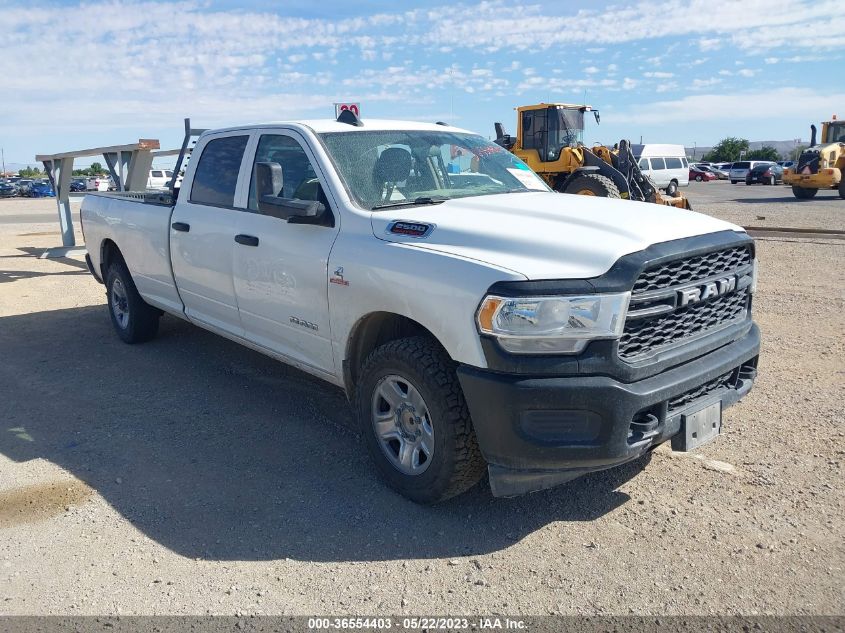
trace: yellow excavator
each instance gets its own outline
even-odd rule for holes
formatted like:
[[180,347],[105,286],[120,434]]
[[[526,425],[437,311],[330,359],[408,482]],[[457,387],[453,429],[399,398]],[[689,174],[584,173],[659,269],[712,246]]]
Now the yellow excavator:
[[811,134],[810,147],[801,153],[795,167],[785,169],[783,179],[785,184],[791,185],[794,196],[799,199],[809,199],[814,197],[820,189],[838,189],[839,196],[845,200],[845,121],[839,121],[834,114],[831,120],[822,123],[821,142],[817,144],[817,127],[811,124]]
[[598,144],[588,149],[583,143],[584,120],[586,112],[592,112],[597,124],[601,121],[599,112],[588,105],[553,103],[542,103],[517,107],[517,138],[506,134],[502,123],[495,123],[496,143],[515,154],[558,192],[597,196],[647,202],[690,209],[689,201],[683,196],[669,197],[662,196],[653,182],[639,169],[638,162],[631,151],[630,142],[622,139],[613,149]]

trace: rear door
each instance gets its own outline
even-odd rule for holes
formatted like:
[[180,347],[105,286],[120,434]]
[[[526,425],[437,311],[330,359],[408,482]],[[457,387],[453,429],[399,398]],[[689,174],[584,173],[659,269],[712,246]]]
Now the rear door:
[[[340,218],[327,193],[326,181],[305,138],[293,130],[273,129],[256,133],[253,156],[245,175],[248,189],[245,195],[248,210],[239,214],[237,233],[243,237],[235,246],[234,267],[235,291],[246,338],[259,345],[300,363],[331,374],[335,373],[330,331],[328,301],[328,258],[339,229]],[[283,189],[278,195],[299,200],[319,200],[328,207],[326,219],[322,224],[297,223],[259,214],[253,180],[254,162],[274,162],[282,165]]]
[[199,160],[192,160],[189,168],[194,170],[190,191],[182,191],[171,219],[170,235],[171,257],[174,276],[187,315],[190,319],[231,334],[243,335],[233,283],[233,259],[238,218],[243,212],[234,205],[242,186],[240,174],[250,133],[242,131],[231,131],[202,138],[193,153]]

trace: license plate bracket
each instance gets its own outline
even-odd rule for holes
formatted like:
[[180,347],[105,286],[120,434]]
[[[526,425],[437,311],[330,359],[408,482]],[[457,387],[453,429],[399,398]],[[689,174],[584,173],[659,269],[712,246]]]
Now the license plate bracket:
[[672,438],[672,450],[688,452],[712,441],[721,433],[721,417],[722,411],[721,400],[694,411],[682,415],[680,432]]

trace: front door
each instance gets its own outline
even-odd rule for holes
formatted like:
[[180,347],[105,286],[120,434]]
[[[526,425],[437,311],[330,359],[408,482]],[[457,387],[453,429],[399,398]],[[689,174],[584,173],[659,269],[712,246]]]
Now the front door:
[[283,189],[277,196],[302,200],[319,200],[327,206],[327,217],[320,225],[293,223],[259,213],[252,176],[248,182],[248,212],[239,213],[237,233],[245,237],[235,246],[234,267],[235,291],[246,338],[262,346],[308,366],[333,374],[335,370],[331,341],[327,292],[329,254],[338,232],[340,219],[325,196],[325,181],[303,139],[295,131],[276,131],[260,134],[253,162],[274,162],[282,165]]
[[249,134],[229,132],[212,138],[196,149],[194,155],[198,160],[190,191],[183,191],[171,217],[170,240],[172,267],[186,314],[190,319],[239,336],[243,335],[232,277],[237,220],[245,211],[236,209],[235,204],[240,172],[249,138]]

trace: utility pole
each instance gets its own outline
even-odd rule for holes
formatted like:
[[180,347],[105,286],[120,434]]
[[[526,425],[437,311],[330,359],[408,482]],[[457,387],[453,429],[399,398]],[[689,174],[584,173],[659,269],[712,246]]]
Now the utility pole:
[[5,167],[5,163],[4,148],[0,148],[0,156],[2,156],[2,176],[5,177],[6,170]]

